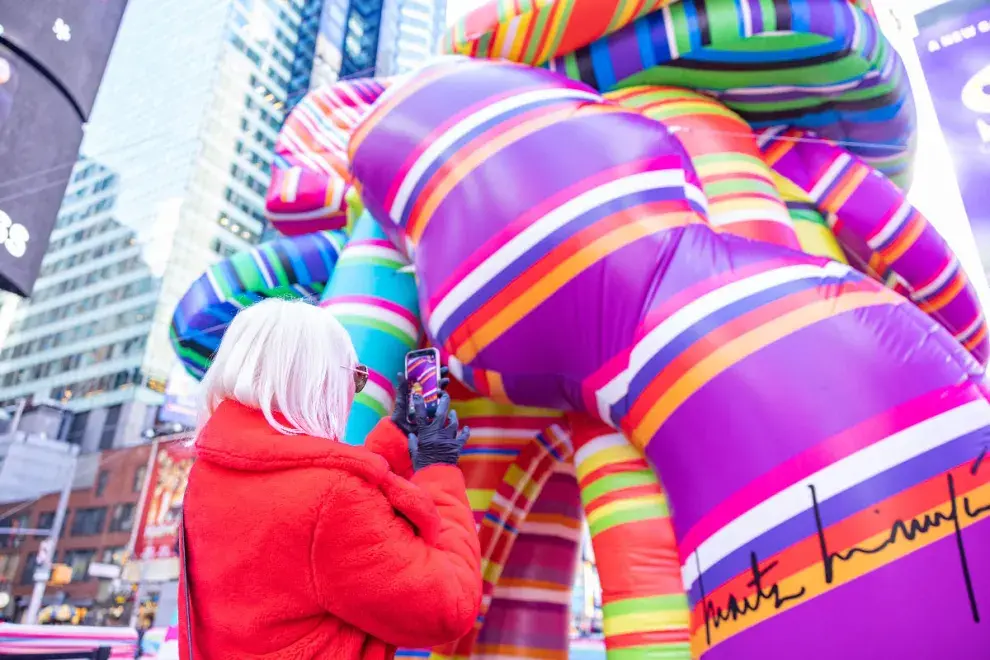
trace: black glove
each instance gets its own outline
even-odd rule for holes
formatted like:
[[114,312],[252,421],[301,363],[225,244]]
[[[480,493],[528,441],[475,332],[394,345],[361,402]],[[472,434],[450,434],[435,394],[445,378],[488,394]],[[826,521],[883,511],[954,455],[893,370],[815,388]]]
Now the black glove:
[[[413,411],[409,399],[409,385],[404,373],[399,373],[394,407],[391,417],[391,421],[408,436],[416,431],[412,416]],[[439,388],[443,392],[449,383],[448,375],[449,371],[448,367],[444,366],[440,370]]]
[[450,398],[447,392],[442,392],[435,415],[432,419],[429,418],[424,400],[418,395],[413,395],[415,434],[409,434],[410,448],[414,470],[418,470],[431,465],[439,464],[456,465],[462,449],[469,437],[471,431],[468,427],[458,430],[457,412],[449,410]]

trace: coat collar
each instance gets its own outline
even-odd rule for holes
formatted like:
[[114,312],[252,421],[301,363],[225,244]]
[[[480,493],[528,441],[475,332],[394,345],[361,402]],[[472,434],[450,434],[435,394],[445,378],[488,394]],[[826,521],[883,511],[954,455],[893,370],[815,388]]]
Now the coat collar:
[[233,401],[224,401],[215,411],[202,429],[196,441],[197,456],[202,459],[226,468],[244,471],[270,472],[309,466],[318,467],[335,467],[354,472],[374,482],[380,481],[388,470],[387,462],[381,457],[361,447],[355,447],[333,440],[305,435],[283,435],[270,426],[261,411],[252,409]]
[[274,472],[304,467],[315,467],[344,470],[362,478],[379,488],[390,504],[410,522],[427,542],[432,543],[437,539],[441,523],[435,504],[427,493],[410,482],[392,473],[385,458],[366,449],[331,440],[303,435],[290,436],[278,433],[269,425],[262,412],[227,400],[218,407],[201,431],[196,441],[197,458],[228,469],[249,472]]

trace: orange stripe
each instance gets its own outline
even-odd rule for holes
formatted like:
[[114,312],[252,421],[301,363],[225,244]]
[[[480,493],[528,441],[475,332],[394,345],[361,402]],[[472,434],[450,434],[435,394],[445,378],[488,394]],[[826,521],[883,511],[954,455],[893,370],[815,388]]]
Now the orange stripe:
[[574,114],[574,106],[568,106],[551,111],[541,108],[538,115],[504,132],[496,137],[492,137],[490,132],[485,132],[460,149],[435,172],[414,204],[407,221],[406,230],[413,243],[418,243],[428,223],[439,205],[455,186],[486,161],[502,150],[523,139],[543,129],[562,121]]
[[919,213],[915,212],[910,222],[891,244],[881,250],[884,259],[891,264],[901,258],[915,243],[925,230],[927,223]]

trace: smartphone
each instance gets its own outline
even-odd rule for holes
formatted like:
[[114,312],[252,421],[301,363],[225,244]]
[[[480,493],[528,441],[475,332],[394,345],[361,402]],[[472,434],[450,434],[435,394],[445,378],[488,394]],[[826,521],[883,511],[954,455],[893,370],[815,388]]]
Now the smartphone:
[[419,394],[426,404],[428,414],[432,417],[436,412],[440,394],[440,374],[441,364],[439,352],[436,348],[428,348],[411,351],[407,353],[405,361],[405,373],[410,390],[410,417],[412,413],[412,394]]

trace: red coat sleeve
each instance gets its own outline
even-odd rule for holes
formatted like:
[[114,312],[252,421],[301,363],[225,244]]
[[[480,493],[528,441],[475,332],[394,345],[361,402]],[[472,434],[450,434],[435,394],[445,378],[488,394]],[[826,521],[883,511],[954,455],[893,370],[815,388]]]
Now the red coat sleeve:
[[403,433],[391,420],[386,418],[380,421],[366,438],[364,447],[368,450],[385,458],[394,473],[407,479],[413,475],[413,467],[409,451],[408,439]]
[[423,538],[380,488],[356,476],[342,472],[324,500],[314,537],[313,572],[318,597],[329,613],[390,645],[419,648],[455,641],[472,629],[479,611],[482,590],[479,543],[461,470],[447,465],[423,468],[411,480],[422,492],[411,487],[417,498],[436,508],[440,523],[432,543]]

